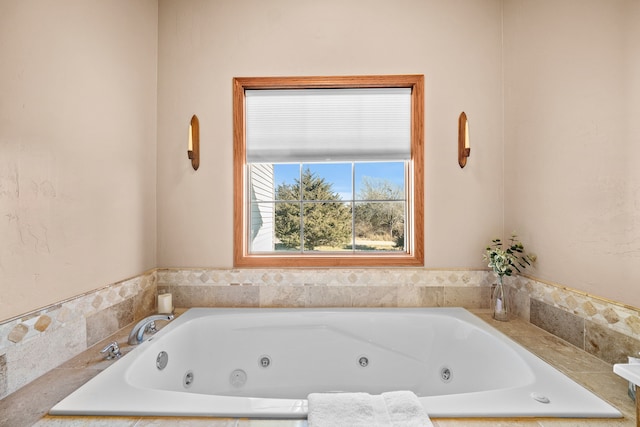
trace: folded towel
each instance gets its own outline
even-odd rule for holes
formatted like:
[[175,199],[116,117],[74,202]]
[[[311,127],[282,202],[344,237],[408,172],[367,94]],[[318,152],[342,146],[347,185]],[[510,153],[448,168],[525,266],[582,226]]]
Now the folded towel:
[[373,396],[367,393],[313,393],[308,396],[308,427],[434,427],[416,395],[409,391],[395,391]]

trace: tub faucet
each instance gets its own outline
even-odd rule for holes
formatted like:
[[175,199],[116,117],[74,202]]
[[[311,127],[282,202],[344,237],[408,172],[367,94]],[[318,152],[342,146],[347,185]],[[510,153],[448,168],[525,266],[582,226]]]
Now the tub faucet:
[[139,344],[143,341],[143,337],[145,332],[149,332],[156,333],[155,321],[160,320],[170,321],[174,318],[174,314],[159,314],[149,316],[141,320],[134,326],[129,335],[128,340],[128,344],[133,345]]
[[109,360],[113,359],[117,359],[121,357],[122,355],[118,344],[117,341],[113,341],[100,351],[100,353],[104,355],[105,359]]

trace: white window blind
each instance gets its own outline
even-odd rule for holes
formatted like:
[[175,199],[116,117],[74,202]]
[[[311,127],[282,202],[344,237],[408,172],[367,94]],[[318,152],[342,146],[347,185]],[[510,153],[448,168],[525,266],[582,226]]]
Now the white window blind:
[[344,89],[301,89],[245,90],[246,149],[247,163],[267,163],[341,161],[409,160],[411,155],[411,88],[348,88]]

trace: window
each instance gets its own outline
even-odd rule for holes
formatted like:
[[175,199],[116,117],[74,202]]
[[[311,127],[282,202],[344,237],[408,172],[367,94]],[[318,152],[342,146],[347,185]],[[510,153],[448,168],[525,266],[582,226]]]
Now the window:
[[342,266],[393,266],[423,265],[423,75],[404,75],[398,76],[269,78],[234,78],[234,262],[237,267]]

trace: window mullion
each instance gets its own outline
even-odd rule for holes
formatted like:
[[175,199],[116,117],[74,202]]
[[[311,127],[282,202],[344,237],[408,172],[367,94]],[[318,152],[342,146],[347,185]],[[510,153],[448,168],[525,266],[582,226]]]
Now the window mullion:
[[351,250],[354,254],[356,250],[356,234],[355,219],[356,207],[355,202],[356,198],[355,189],[355,162],[351,162],[351,199],[350,204],[351,202],[352,230],[352,243]]
[[299,202],[300,222],[299,227],[300,231],[299,236],[300,234],[300,253],[303,254],[304,252],[304,210],[303,177],[303,165],[301,162],[299,165],[299,189],[298,198]]

